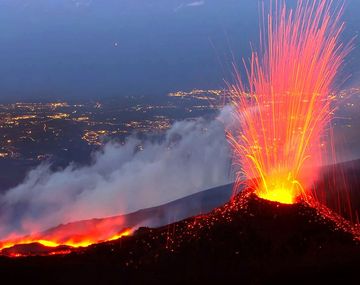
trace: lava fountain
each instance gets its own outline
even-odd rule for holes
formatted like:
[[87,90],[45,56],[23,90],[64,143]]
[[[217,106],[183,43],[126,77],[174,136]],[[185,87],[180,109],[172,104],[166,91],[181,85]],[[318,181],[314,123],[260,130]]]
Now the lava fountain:
[[236,83],[229,86],[232,102],[235,107],[235,130],[229,130],[227,137],[232,146],[234,155],[234,163],[241,165],[241,171],[236,173],[235,193],[239,190],[241,184],[245,183],[261,198],[288,204],[296,203],[300,199],[309,200],[316,197],[311,187],[318,175],[317,167],[321,164],[327,130],[334,110],[332,106],[334,101],[333,88],[335,78],[346,57],[352,48],[352,43],[345,45],[339,41],[345,24],[341,20],[344,8],[344,2],[340,5],[330,0],[299,0],[295,9],[289,9],[283,1],[275,1],[271,4],[270,12],[266,18],[263,5],[260,29],[260,52],[253,51],[249,64],[245,63],[247,83],[244,82],[240,74],[236,72]]

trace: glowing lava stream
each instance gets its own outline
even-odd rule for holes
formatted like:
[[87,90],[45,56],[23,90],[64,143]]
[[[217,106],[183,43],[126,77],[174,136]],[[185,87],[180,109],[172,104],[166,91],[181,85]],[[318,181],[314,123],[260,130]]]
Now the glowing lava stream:
[[260,53],[253,52],[248,66],[246,66],[247,84],[244,84],[240,74],[236,71],[236,83],[229,86],[232,102],[235,108],[236,130],[229,130],[227,137],[232,146],[234,155],[234,163],[243,169],[236,174],[235,194],[239,190],[241,184],[246,183],[248,188],[252,188],[259,197],[273,201],[289,204],[295,203],[299,199],[316,198],[311,189],[312,183],[316,180],[318,173],[316,166],[320,165],[326,133],[333,111],[331,104],[334,100],[332,87],[335,77],[345,58],[352,49],[352,43],[344,45],[338,41],[345,25],[340,20],[343,13],[343,5],[337,4],[330,0],[299,0],[295,10],[287,8],[284,1],[275,1],[266,20],[263,6],[263,21],[260,26]]
[[7,248],[10,248],[16,245],[24,245],[28,244],[37,243],[47,247],[69,246],[74,248],[85,247],[98,243],[108,241],[112,241],[126,236],[130,236],[134,231],[131,229],[127,229],[105,240],[95,240],[91,238],[91,236],[77,240],[69,240],[64,242],[54,241],[57,239],[51,240],[46,240],[39,238],[39,239],[28,237],[30,238],[23,238],[15,239],[8,241],[0,242],[0,251]]

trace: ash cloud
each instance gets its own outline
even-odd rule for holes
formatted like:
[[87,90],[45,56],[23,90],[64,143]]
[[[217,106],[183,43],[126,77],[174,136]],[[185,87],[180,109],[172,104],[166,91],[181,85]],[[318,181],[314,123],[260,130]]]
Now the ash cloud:
[[[165,138],[160,142],[142,142],[134,136],[130,137],[124,145],[109,142],[101,151],[94,153],[93,162],[89,165],[80,167],[72,164],[60,171],[52,172],[49,165],[41,165],[30,172],[23,183],[0,196],[0,239],[4,239],[12,235],[30,234],[55,226],[73,221],[124,214],[144,208],[155,206],[213,187],[226,184],[232,182],[230,149],[225,137],[224,124],[231,124],[231,111],[229,107],[225,107],[217,118],[209,121],[202,118],[196,120],[176,122],[166,133]],[[138,150],[141,143],[143,150]]]

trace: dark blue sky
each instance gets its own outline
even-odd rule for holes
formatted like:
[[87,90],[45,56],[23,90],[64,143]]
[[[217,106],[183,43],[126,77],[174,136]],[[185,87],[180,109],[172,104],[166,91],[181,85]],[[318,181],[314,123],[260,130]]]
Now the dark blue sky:
[[[0,95],[2,99],[26,99],[31,100],[41,98],[99,98],[111,96],[142,95],[153,96],[180,89],[203,88],[216,88],[224,86],[223,79],[230,79],[231,50],[237,59],[250,54],[249,41],[257,42],[258,1],[254,0],[66,0],[0,0]],[[348,23],[347,37],[358,32],[360,28],[360,0],[349,0],[345,19]],[[355,51],[349,61],[348,69],[355,73],[360,61],[359,51]]]

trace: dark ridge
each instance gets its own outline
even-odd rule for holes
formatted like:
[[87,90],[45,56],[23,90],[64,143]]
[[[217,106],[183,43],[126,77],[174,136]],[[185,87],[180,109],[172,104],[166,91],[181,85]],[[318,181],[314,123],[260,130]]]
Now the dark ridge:
[[52,235],[59,231],[69,229],[75,232],[89,226],[93,226],[106,220],[109,222],[114,221],[115,224],[117,220],[123,220],[123,223],[119,224],[119,231],[125,228],[131,228],[141,224],[146,224],[152,227],[157,227],[169,224],[193,216],[210,212],[215,208],[223,205],[230,200],[232,192],[232,184],[228,184],[203,191],[162,205],[141,210],[128,214],[105,218],[95,219],[80,221],[58,226],[41,233],[42,236]]

